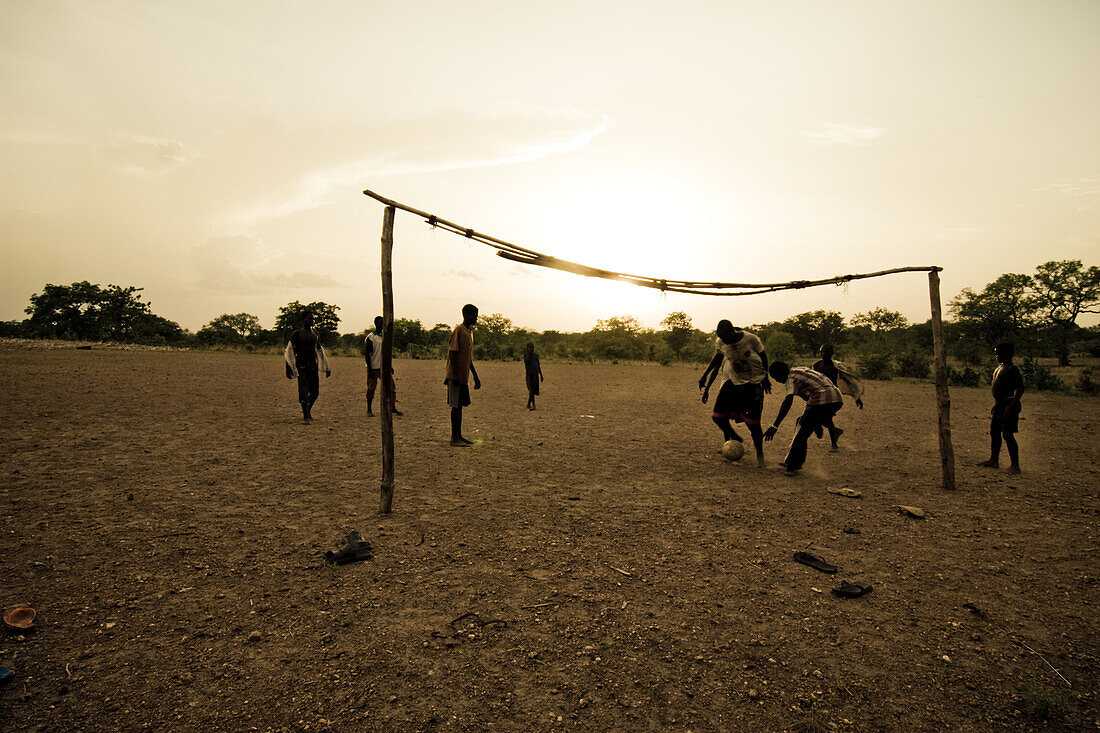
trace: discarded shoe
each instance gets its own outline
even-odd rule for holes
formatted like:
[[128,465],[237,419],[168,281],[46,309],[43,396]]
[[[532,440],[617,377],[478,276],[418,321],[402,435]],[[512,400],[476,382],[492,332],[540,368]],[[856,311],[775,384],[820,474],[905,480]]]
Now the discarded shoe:
[[325,552],[324,557],[325,562],[337,565],[341,565],[373,558],[373,550],[370,542],[362,540],[360,534],[356,531],[352,531],[344,538],[342,546],[338,550]]
[[924,519],[926,516],[925,512],[919,508],[911,506],[900,505],[897,507],[900,512],[913,518]]
[[4,623],[9,631],[20,633],[31,630],[35,627],[34,621],[36,614],[34,609],[24,604],[20,604],[9,608],[4,611],[3,618]]
[[870,592],[873,588],[870,583],[845,581],[839,586],[831,590],[833,594],[843,598],[854,598],[862,596]]
[[828,489],[829,493],[830,493],[849,498],[860,498],[863,494],[859,491],[855,490],[844,487],[846,488]]
[[794,560],[820,571],[829,574],[834,574],[838,571],[837,567],[830,564],[820,557],[804,552],[796,552],[793,556]]

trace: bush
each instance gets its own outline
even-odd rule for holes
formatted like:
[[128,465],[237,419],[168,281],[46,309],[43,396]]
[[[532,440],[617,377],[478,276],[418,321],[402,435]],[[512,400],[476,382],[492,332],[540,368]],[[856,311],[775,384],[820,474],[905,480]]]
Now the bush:
[[897,361],[897,373],[899,376],[917,379],[927,379],[931,373],[930,360],[926,353],[916,350],[911,350],[899,357]]
[[894,368],[892,357],[888,354],[870,354],[862,358],[860,364],[862,377],[867,379],[878,380],[889,380],[894,372]]
[[1019,366],[1026,385],[1041,391],[1061,391],[1065,389],[1065,385],[1062,379],[1053,373],[1051,367],[1041,364],[1031,357],[1026,357]]
[[948,370],[948,381],[951,386],[978,387],[982,385],[982,378],[980,373],[968,365],[965,369],[961,370],[951,367]]
[[789,333],[785,331],[776,329],[769,334],[764,342],[765,350],[770,361],[783,361],[791,364],[798,355],[798,350],[796,342],[793,336]]
[[1084,368],[1082,371],[1076,384],[1076,388],[1080,391],[1086,394],[1095,394],[1100,391],[1100,385],[1092,380],[1092,372],[1091,368]]

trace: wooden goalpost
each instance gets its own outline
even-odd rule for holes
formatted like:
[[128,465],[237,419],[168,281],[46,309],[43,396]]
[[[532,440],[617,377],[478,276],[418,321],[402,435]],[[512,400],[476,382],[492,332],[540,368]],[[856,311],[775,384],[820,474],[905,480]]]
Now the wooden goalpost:
[[615,280],[662,291],[715,296],[742,296],[819,286],[844,284],[852,281],[908,272],[928,272],[934,358],[933,369],[937,405],[938,431],[943,489],[956,489],[954,455],[950,427],[950,402],[941,306],[939,273],[943,268],[936,266],[903,267],[862,274],[850,274],[815,280],[801,280],[782,283],[744,283],[685,281],[634,275],[596,268],[560,259],[509,243],[381,196],[366,189],[363,194],[385,205],[381,241],[381,277],[384,325],[382,347],[382,409],[381,420],[383,456],[380,498],[380,513],[391,513],[394,488],[394,439],[392,414],[388,408],[394,387],[392,373],[393,308],[392,263],[394,220],[397,209],[416,215],[428,224],[462,236],[497,250],[497,255],[519,263],[556,269],[584,276]]

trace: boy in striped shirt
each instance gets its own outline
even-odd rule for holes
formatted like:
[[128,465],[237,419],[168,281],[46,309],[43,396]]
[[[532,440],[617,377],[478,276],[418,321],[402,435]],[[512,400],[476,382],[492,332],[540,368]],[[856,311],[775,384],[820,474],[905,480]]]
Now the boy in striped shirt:
[[832,418],[843,405],[841,393],[827,376],[808,368],[790,368],[786,363],[776,361],[769,366],[769,374],[778,383],[785,383],[787,393],[774,423],[765,431],[764,440],[772,440],[779,426],[789,411],[796,395],[806,401],[806,408],[785,459],[781,463],[787,475],[793,475],[802,468],[806,457],[808,437],[832,422]]

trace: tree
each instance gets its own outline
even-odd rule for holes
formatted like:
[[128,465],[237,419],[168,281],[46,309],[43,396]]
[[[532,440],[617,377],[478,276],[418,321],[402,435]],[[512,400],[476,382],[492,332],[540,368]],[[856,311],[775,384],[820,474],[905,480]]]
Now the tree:
[[967,287],[950,302],[950,310],[956,322],[956,333],[958,340],[953,346],[956,355],[974,364],[975,346],[983,345],[982,352],[988,354],[990,348],[1002,341],[1010,339],[1017,342],[1026,339],[1026,330],[1035,323],[1037,308],[1035,297],[1031,294],[1032,277],[1022,274],[1004,274],[977,293]]
[[337,314],[339,307],[321,302],[314,302],[303,305],[298,300],[279,308],[275,324],[275,330],[283,340],[288,339],[291,332],[300,327],[303,315],[307,312],[313,314],[314,324],[314,329],[318,334],[322,345],[331,345],[338,337],[337,328],[340,320]]
[[790,334],[795,340],[800,349],[806,352],[815,352],[823,343],[839,343],[844,337],[844,318],[840,313],[822,310],[818,310],[795,315],[785,320],[782,325],[782,329]]
[[766,353],[770,361],[780,361],[791,362],[797,355],[797,345],[794,337],[785,331],[777,329],[773,329],[769,334],[764,343]]
[[681,358],[683,349],[689,344],[694,330],[690,318],[685,312],[672,312],[660,324],[667,329],[663,334],[664,339],[679,361]]
[[1029,287],[1035,306],[1042,318],[1053,327],[1058,348],[1059,366],[1069,366],[1069,345],[1072,335],[1078,328],[1076,321],[1081,313],[1100,313],[1100,267],[1092,266],[1086,269],[1080,260],[1050,261],[1038,266]]
[[879,348],[886,348],[890,335],[908,327],[908,320],[899,312],[890,310],[883,307],[878,307],[864,313],[854,315],[851,320],[851,325],[856,328],[861,328],[869,331],[872,339]]
[[202,328],[197,335],[200,340],[209,343],[241,343],[252,340],[265,330],[261,327],[258,318],[254,315],[246,313],[223,314],[214,319]]
[[141,288],[110,285],[103,287],[84,280],[67,286],[47,284],[42,293],[31,295],[30,304],[25,310],[29,317],[22,323],[26,333],[33,337],[109,341],[158,343],[178,341],[184,335],[178,324],[151,313],[151,304],[141,301]]
[[498,313],[479,317],[476,327],[475,348],[477,352],[476,357],[486,359],[499,359],[508,353],[507,344],[509,335],[515,330],[511,320]]

